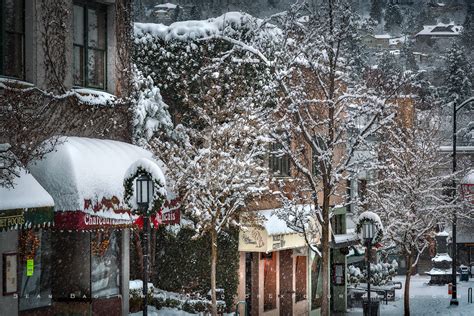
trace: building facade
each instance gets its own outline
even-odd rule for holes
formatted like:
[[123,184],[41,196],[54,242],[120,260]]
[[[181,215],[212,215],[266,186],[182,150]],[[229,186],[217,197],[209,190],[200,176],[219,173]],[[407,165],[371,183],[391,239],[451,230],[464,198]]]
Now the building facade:
[[[3,285],[0,295],[0,315],[47,315],[64,314],[87,315],[93,314],[128,315],[129,241],[129,228],[132,223],[129,210],[114,196],[96,199],[112,187],[123,187],[123,174],[112,174],[115,180],[111,182],[103,175],[88,173],[74,173],[84,162],[76,161],[92,150],[92,143],[108,142],[121,148],[131,146],[137,156],[150,155],[131,145],[131,134],[129,106],[118,98],[128,93],[123,75],[129,68],[121,23],[131,19],[126,1],[104,0],[99,1],[1,0],[0,5],[0,127],[0,144],[13,156],[17,156],[20,164],[29,171],[13,178],[14,187],[0,190],[0,198],[22,196],[14,206],[0,205],[0,222],[5,222],[0,233],[0,266],[9,271],[8,278],[1,278]],[[54,150],[45,151],[40,163],[25,154],[23,142],[40,143],[57,136],[68,136],[55,144]],[[73,193],[86,192],[78,186],[63,186],[68,180],[89,181],[95,177],[100,186],[78,200]],[[15,121],[16,117],[11,108],[23,104],[30,113],[35,113],[35,122]],[[30,190],[32,186],[52,198],[53,203],[38,203],[36,194]],[[47,164],[62,153],[68,153],[65,164]],[[120,150],[111,156],[120,156],[125,153]],[[27,191],[21,189],[23,183],[27,183]],[[73,172],[74,176],[68,177],[67,172]],[[19,139],[18,135],[26,135],[24,139]],[[79,149],[80,143],[88,145]],[[61,193],[61,188],[71,191]],[[64,207],[64,202],[74,207]],[[105,154],[100,149],[96,154]]]

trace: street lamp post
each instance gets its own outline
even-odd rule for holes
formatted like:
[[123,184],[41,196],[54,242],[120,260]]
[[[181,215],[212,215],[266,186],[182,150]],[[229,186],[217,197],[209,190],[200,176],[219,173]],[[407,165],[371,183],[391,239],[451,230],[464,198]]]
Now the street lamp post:
[[[450,301],[450,305],[458,305],[459,303],[457,299],[457,271],[456,267],[457,263],[457,239],[456,241],[457,217],[456,209],[454,206],[453,211],[452,236],[452,256],[453,254],[452,263],[452,296]],[[471,102],[474,102],[474,98],[469,98],[463,102],[457,107],[455,102],[453,105],[453,124],[452,141],[453,151],[452,155],[453,189],[453,202],[456,197],[456,183],[454,177],[455,172],[457,167],[456,163],[457,127],[457,115],[458,111]]]
[[371,314],[371,301],[370,280],[371,273],[370,270],[372,241],[374,236],[374,224],[371,222],[366,221],[368,222],[364,222],[362,228],[362,232],[363,238],[365,242],[367,251],[367,279],[368,301],[368,315],[370,316]]
[[148,275],[149,253],[149,242],[148,244],[149,236],[149,203],[153,201],[153,182],[151,178],[145,175],[142,175],[136,179],[136,198],[137,204],[141,213],[143,217],[143,316],[147,316],[147,308],[148,302],[147,298],[148,286]]

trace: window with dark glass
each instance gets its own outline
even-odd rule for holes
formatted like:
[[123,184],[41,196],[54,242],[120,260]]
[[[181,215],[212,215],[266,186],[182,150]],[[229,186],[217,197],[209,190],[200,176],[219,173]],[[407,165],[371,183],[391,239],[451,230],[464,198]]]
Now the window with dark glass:
[[290,176],[290,157],[282,151],[283,147],[282,145],[274,142],[271,146],[271,150],[269,160],[269,166],[271,171],[277,176]]
[[24,0],[0,0],[0,66],[0,75],[21,79],[24,78],[24,6]]
[[92,295],[94,298],[99,297],[108,297],[118,295],[120,294],[120,231],[104,231],[102,232],[96,232],[92,234],[92,250],[91,265],[92,263],[91,278]]
[[100,89],[105,89],[106,71],[106,11],[104,7],[98,5],[75,3],[73,11],[73,19],[74,27],[73,40],[74,46],[73,51],[73,73],[74,85],[84,87],[88,87]]
[[[52,274],[51,276],[52,262],[51,231],[42,229],[37,231],[29,230],[20,231],[20,248],[24,250],[25,254],[20,256],[21,286],[19,293],[19,307],[20,311],[38,308],[52,305],[51,292],[51,288]],[[27,260],[31,260],[32,266],[29,270]]]

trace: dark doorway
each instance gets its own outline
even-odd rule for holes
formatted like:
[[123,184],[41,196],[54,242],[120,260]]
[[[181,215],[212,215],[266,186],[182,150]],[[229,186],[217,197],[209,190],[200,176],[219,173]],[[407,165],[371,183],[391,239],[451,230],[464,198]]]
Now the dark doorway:
[[293,311],[293,296],[295,292],[293,288],[293,263],[292,250],[285,250],[279,252],[280,256],[280,315],[284,316],[288,315],[292,315]]

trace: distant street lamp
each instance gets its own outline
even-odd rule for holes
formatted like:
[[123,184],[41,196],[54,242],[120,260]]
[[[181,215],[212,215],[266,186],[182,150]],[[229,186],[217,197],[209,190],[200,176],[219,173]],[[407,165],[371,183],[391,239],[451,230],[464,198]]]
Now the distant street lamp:
[[152,179],[146,175],[142,175],[136,179],[136,200],[139,210],[143,217],[143,296],[143,316],[147,316],[147,309],[148,275],[149,253],[149,247],[148,243],[149,237],[149,213],[148,211],[150,202],[153,202],[154,188]]
[[[455,206],[453,212],[452,235],[452,256],[453,254],[452,263],[452,297],[450,301],[450,305],[458,305],[459,303],[457,299],[457,271],[456,267],[457,263],[457,245],[456,234],[457,218],[456,209]],[[453,130],[452,134],[453,150],[452,157],[453,187],[453,202],[456,197],[456,183],[454,177],[456,170],[456,163],[457,123],[457,115],[458,111],[468,104],[474,102],[474,98],[471,97],[463,102],[457,107],[455,102],[453,105]]]
[[371,277],[370,270],[371,252],[373,237],[374,239],[374,225],[371,221],[367,221],[363,223],[362,230],[362,235],[366,245],[367,253],[367,279],[368,301],[368,315],[370,316],[371,314],[371,301],[370,280],[370,275]]

